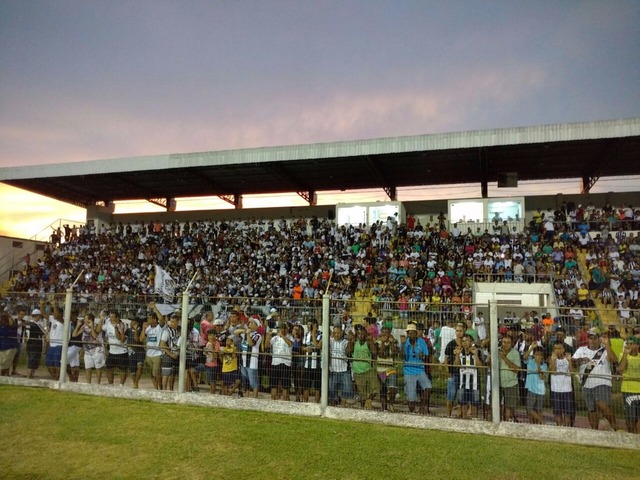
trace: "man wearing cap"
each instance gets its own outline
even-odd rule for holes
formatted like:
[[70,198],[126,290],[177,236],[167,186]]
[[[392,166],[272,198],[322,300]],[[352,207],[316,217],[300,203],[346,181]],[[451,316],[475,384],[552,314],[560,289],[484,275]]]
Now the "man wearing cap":
[[626,421],[627,432],[636,434],[640,433],[640,358],[639,354],[640,346],[640,337],[633,335],[627,338],[619,365],[619,370],[622,375],[622,380],[621,391],[623,395]]
[[583,390],[583,397],[587,406],[589,423],[592,429],[598,429],[600,413],[606,418],[614,430],[618,429],[614,411],[611,407],[612,374],[611,363],[617,361],[617,357],[613,351],[607,334],[600,337],[595,329],[591,329],[588,334],[588,341],[587,346],[578,348],[572,358],[574,362],[579,368]]
[[[413,413],[419,400],[419,414],[426,414],[426,404],[432,385],[425,371],[425,364],[429,354],[429,350],[424,339],[418,336],[418,330],[416,324],[411,323],[406,327],[407,338],[403,345],[404,359],[404,364],[403,368],[405,384],[405,392],[408,404],[409,412]],[[422,390],[420,396],[418,396],[418,384]]]
[[269,312],[268,316],[266,318],[267,322],[267,326],[271,329],[276,328],[276,326],[279,320],[279,314],[277,310],[277,309],[272,307]]
[[49,344],[45,358],[45,364],[52,379],[57,380],[59,379],[61,363],[62,347],[64,335],[64,326],[62,313],[58,307],[55,297],[52,294],[50,302],[53,306],[53,315],[50,316],[47,334],[47,340]]
[[46,326],[41,313],[41,310],[36,308],[32,311],[30,319],[27,319],[23,327],[26,338],[26,345],[28,370],[27,378],[33,378],[34,373],[39,367],[41,361],[46,330]]

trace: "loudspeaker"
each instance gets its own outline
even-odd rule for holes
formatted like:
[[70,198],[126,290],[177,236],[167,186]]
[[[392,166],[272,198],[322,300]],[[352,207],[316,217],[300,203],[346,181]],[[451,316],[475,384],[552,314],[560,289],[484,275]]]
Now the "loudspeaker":
[[505,173],[498,173],[497,178],[497,184],[498,188],[514,188],[518,186],[518,176],[517,172],[507,172]]

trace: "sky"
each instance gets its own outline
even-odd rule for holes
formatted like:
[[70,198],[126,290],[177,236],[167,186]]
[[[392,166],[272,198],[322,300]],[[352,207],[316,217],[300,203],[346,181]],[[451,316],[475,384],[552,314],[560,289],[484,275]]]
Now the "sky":
[[[640,1],[480,1],[476,0],[432,1],[337,1],[95,0],[91,2],[56,0],[0,0],[0,168],[160,154],[299,144],[636,117],[640,114]],[[59,218],[83,220],[85,211],[0,184],[0,234],[28,238]],[[322,197],[331,203],[347,198],[345,193]],[[116,213],[141,206],[117,205]],[[291,197],[277,196],[276,201],[291,202]],[[368,192],[366,198],[384,194]]]

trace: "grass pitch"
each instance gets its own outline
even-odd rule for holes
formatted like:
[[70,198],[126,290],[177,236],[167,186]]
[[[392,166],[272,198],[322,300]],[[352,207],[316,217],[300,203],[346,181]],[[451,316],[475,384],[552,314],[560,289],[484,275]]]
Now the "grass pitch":
[[0,478],[84,479],[101,478],[217,479],[221,478],[318,479],[393,479],[416,478],[446,479],[469,478],[513,479],[562,479],[589,478],[625,479],[640,478],[637,452],[412,429],[321,419],[311,419],[291,416],[95,397],[42,389],[0,386],[0,433],[3,445],[0,456]]

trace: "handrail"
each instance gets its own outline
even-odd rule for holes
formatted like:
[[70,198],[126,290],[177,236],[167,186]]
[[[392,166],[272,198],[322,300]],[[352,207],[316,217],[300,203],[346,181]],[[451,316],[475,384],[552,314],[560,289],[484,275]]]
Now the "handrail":
[[[24,255],[20,255],[16,261],[16,250],[24,248],[24,247],[13,247],[5,254],[0,257],[0,278],[2,278],[8,273],[15,269],[20,263],[24,257]],[[58,228],[62,228],[63,223],[74,224],[78,223],[74,220],[59,218],[40,230],[40,231],[24,241],[38,243],[50,243],[50,235],[44,240],[40,240],[39,237],[45,231],[51,231],[54,227]],[[10,258],[7,262],[6,260]]]

